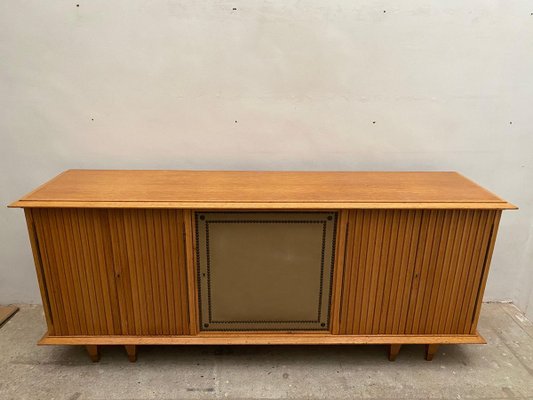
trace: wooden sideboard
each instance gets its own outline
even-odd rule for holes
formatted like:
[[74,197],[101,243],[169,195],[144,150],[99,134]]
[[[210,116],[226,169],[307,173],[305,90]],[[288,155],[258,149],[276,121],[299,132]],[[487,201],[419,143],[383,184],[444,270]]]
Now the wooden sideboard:
[[426,359],[431,360],[439,344],[485,343],[476,328],[502,209],[516,208],[456,172],[288,172],[68,170],[9,206],[24,208],[48,329],[39,345],[85,345],[93,362],[99,359],[100,345],[124,345],[131,361],[136,360],[137,345],[158,344],[388,344],[389,359],[394,360],[403,344],[426,344]]

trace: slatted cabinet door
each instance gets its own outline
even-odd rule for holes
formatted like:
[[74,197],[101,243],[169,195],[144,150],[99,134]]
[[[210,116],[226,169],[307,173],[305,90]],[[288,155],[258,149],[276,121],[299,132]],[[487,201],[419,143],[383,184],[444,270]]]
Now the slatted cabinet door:
[[181,335],[190,333],[186,262],[185,227],[185,215],[189,215],[187,211],[180,210],[152,209],[118,209],[109,211],[109,220],[115,266],[117,277],[117,288],[123,334],[129,335]]
[[59,209],[44,208],[34,209],[27,213],[31,239],[36,250],[36,266],[41,276],[44,303],[48,321],[52,326],[49,334],[59,336],[84,335],[116,335],[121,334],[120,316],[117,295],[111,244],[106,210],[86,209]]
[[69,209],[37,208],[27,211],[28,225],[44,302],[50,336],[148,335],[178,335],[190,333],[188,301],[185,240],[184,230],[186,210],[145,210]]
[[339,330],[340,334],[470,334],[474,333],[492,248],[501,212],[496,210],[352,210],[348,212],[344,272],[342,284]]

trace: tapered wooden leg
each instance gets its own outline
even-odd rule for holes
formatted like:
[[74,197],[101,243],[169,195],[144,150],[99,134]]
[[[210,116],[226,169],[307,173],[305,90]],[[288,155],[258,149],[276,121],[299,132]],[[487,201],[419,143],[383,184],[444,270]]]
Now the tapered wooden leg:
[[395,361],[398,354],[400,350],[402,345],[400,344],[392,344],[390,345],[389,346],[388,357],[389,361]]
[[100,353],[99,349],[97,345],[86,345],[85,347],[92,362],[98,362],[100,359]]
[[430,345],[425,345],[425,359],[428,361],[432,361],[435,353],[437,352],[439,345],[437,344],[428,344]]
[[135,362],[137,359],[137,346],[135,345],[125,345],[126,353],[127,351],[128,358],[130,362]]

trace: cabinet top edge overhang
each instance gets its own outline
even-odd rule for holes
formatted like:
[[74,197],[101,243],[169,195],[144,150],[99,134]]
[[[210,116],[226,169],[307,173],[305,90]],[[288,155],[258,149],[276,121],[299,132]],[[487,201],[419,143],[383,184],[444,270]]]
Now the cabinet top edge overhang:
[[131,208],[231,209],[277,209],[281,210],[318,209],[516,209],[517,207],[500,198],[457,172],[432,172],[310,171],[215,171],[175,170],[67,170],[11,204],[8,207]]

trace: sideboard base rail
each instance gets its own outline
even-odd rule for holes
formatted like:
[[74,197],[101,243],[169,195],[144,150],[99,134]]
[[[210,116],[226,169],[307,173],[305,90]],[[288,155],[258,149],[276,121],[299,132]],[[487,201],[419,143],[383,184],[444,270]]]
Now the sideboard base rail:
[[231,334],[225,333],[220,335],[214,334],[201,334],[193,336],[188,335],[176,336],[87,336],[54,336],[44,335],[38,343],[40,345],[295,345],[299,344],[304,345],[381,344],[486,344],[486,340],[478,333],[471,335],[349,335],[303,334],[253,333]]
[[37,344],[42,345],[84,345],[92,362],[98,362],[100,358],[99,346],[106,345],[124,345],[129,360],[134,363],[137,359],[137,345],[144,345],[351,345],[363,345],[382,344],[388,346],[388,357],[389,361],[395,361],[403,345],[416,344],[425,344],[425,359],[431,361],[436,353],[440,344],[486,344],[485,339],[478,333],[471,335],[331,335],[312,333],[303,334],[265,333],[247,333],[220,334],[212,333],[207,334],[174,336],[50,336],[46,333]]

